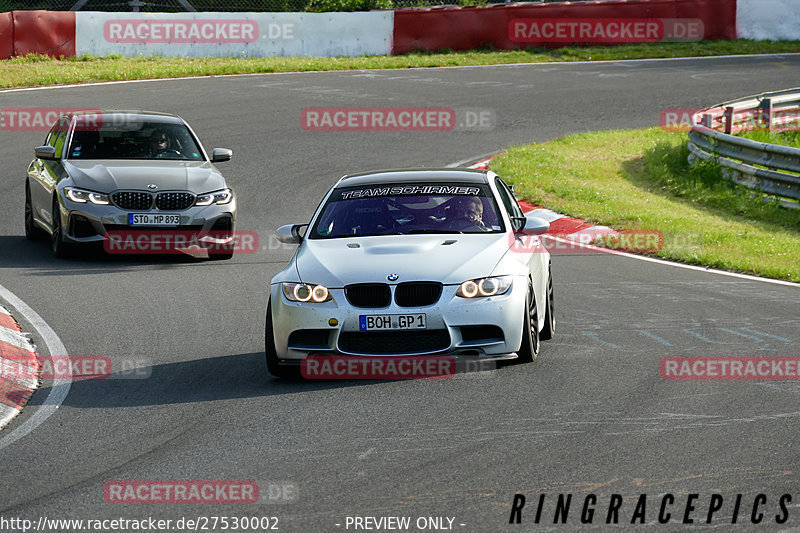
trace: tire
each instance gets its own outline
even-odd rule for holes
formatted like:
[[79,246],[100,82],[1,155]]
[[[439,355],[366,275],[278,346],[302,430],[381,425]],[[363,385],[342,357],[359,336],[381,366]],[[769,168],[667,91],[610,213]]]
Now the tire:
[[535,361],[540,349],[540,337],[538,329],[538,312],[536,306],[535,296],[532,285],[529,282],[528,295],[526,299],[526,307],[523,313],[523,333],[521,345],[517,353],[519,363],[529,363]]
[[26,180],[24,216],[24,223],[25,237],[29,240],[40,240],[45,236],[45,232],[40,228],[36,224],[34,221],[31,196],[29,183]]
[[55,258],[66,258],[71,257],[73,250],[71,245],[66,242],[63,237],[63,227],[61,221],[60,210],[60,206],[57,198],[54,198],[53,203],[52,215],[53,221],[53,231],[51,235],[51,250]]
[[549,265],[548,270],[549,279],[547,289],[547,305],[545,319],[545,324],[540,334],[540,340],[549,340],[553,338],[556,330],[556,324],[554,304],[554,295],[552,277],[552,267]]
[[299,367],[294,367],[280,366],[274,342],[274,334],[271,307],[271,301],[267,305],[265,332],[265,355],[267,370],[273,377],[281,378],[300,379],[301,376]]

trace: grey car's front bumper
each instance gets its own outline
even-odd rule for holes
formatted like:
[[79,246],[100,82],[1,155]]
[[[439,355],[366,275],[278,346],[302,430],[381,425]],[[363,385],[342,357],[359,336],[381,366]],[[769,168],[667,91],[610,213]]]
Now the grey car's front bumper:
[[[119,231],[160,230],[164,231],[183,230],[197,233],[201,238],[213,230],[232,231],[235,225],[236,209],[236,197],[226,204],[214,204],[206,206],[194,206],[178,211],[167,211],[155,209],[143,210],[124,210],[112,204],[106,205],[99,205],[88,203],[78,203],[62,197],[62,224],[65,230],[62,236],[66,242],[83,243],[102,242],[107,239],[109,232]],[[128,215],[132,213],[180,215],[180,225],[167,227],[151,226],[133,226],[128,224]]]

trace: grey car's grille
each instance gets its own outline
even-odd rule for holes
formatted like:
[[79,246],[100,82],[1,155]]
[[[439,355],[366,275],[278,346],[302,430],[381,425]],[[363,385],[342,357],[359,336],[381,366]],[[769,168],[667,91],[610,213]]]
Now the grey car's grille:
[[142,192],[117,192],[112,195],[112,199],[115,205],[123,209],[130,210],[149,210],[152,206],[153,200],[151,194]]
[[420,353],[431,353],[440,352],[447,349],[450,344],[450,338],[447,330],[428,330],[422,331],[407,330],[403,331],[365,332],[342,332],[339,337],[338,344],[340,350],[347,353],[370,355],[398,355]]
[[112,194],[113,203],[124,210],[149,210],[154,207],[160,210],[184,210],[192,206],[195,201],[195,195],[187,192],[169,192],[159,193],[156,195],[146,192],[123,191]]
[[388,284],[359,284],[349,285],[345,287],[345,294],[348,300],[353,306],[363,308],[378,308],[387,307],[391,302],[391,292]]
[[399,307],[417,307],[433,305],[438,301],[442,293],[442,284],[437,282],[407,282],[397,285],[395,291],[395,301]]
[[170,192],[160,193],[156,196],[156,207],[160,210],[182,210],[187,208],[194,204],[195,197],[192,193]]

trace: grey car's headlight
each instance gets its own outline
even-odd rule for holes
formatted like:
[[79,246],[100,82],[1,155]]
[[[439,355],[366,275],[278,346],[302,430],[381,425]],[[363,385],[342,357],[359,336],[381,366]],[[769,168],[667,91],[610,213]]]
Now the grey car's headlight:
[[198,195],[196,199],[195,205],[202,206],[207,206],[213,204],[227,204],[231,202],[233,198],[233,192],[229,189],[224,189],[219,191]]
[[456,293],[457,296],[464,298],[489,297],[506,293],[510,289],[512,282],[512,276],[499,276],[495,277],[488,277],[465,281],[459,287]]
[[329,290],[324,285],[316,285],[301,283],[283,283],[282,288],[283,294],[288,300],[298,302],[310,302],[321,303],[332,299]]
[[65,187],[64,190],[65,196],[72,201],[78,203],[85,203],[90,202],[97,205],[110,205],[110,200],[109,195],[71,187]]

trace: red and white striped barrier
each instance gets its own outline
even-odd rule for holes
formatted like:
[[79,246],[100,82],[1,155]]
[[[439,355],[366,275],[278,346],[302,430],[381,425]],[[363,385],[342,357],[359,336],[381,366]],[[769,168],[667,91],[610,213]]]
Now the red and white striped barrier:
[[8,310],[0,305],[0,429],[8,424],[14,417],[20,413],[29,400],[38,385],[41,366],[36,354],[35,347],[28,337],[21,329]]
[[601,0],[590,2],[569,2],[514,4],[473,7],[420,8],[354,13],[212,13],[114,13],[28,10],[0,13],[0,59],[34,52],[58,57],[91,54],[152,55],[198,57],[211,56],[255,57],[288,56],[315,57],[402,54],[418,50],[470,50],[490,45],[499,49],[515,49],[539,46],[600,45],[643,42],[731,39],[800,39],[800,2],[793,0]]

